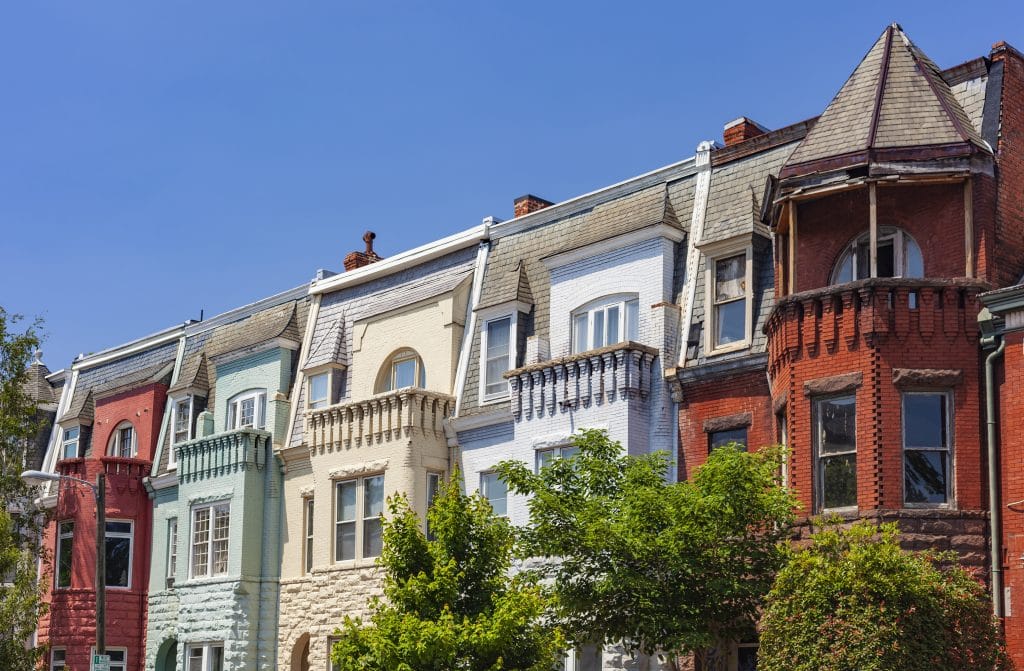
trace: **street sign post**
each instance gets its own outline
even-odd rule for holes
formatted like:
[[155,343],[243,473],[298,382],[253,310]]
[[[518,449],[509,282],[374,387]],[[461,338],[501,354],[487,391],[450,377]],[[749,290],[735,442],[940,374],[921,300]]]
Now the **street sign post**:
[[110,671],[110,656],[108,655],[93,654],[92,657],[91,671]]

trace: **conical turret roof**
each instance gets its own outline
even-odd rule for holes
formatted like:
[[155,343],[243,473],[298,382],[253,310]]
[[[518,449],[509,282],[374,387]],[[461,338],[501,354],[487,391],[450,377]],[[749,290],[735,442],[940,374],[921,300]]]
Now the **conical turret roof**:
[[785,179],[883,161],[925,160],[969,155],[977,150],[989,151],[933,62],[911,42],[898,24],[891,24],[879,37],[784,166],[780,176]]

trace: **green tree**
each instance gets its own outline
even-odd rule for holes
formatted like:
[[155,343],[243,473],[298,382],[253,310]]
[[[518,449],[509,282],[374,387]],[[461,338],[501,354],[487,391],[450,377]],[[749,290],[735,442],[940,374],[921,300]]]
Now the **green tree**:
[[990,671],[1009,666],[1001,648],[998,627],[992,616],[983,585],[957,565],[953,553],[912,553],[900,549],[897,525],[860,522],[844,530],[834,524],[814,535],[809,546],[793,553],[768,596],[762,623],[758,668],[763,671],[959,671],[963,669]]
[[523,549],[528,556],[545,559],[536,572],[554,587],[555,618],[573,645],[622,643],[629,652],[665,653],[673,666],[678,655],[694,653],[701,657],[711,648],[752,635],[762,599],[785,560],[785,538],[797,503],[779,481],[782,448],[768,448],[751,454],[733,445],[716,449],[689,482],[669,483],[666,477],[670,463],[663,453],[630,458],[604,431],[584,431],[573,440],[579,452],[571,458],[555,460],[536,473],[520,462],[504,462],[498,469],[513,491],[529,495],[530,523],[523,533]]
[[38,521],[27,508],[32,493],[19,477],[25,466],[26,450],[38,427],[35,404],[25,391],[28,365],[32,354],[39,345],[38,323],[19,332],[16,328],[21,318],[0,308],[0,668],[16,671],[27,671],[35,667],[42,651],[25,649],[25,645],[43,611],[41,587],[37,580],[36,561],[40,554]]
[[551,671],[561,645],[557,632],[545,622],[547,599],[541,587],[526,580],[527,574],[510,574],[515,536],[507,520],[494,515],[489,503],[478,494],[467,496],[459,491],[457,471],[450,482],[444,483],[428,514],[432,539],[424,535],[421,522],[402,495],[389,499],[389,515],[384,524],[384,547],[379,563],[384,572],[384,599],[374,599],[368,623],[347,617],[332,652],[332,659],[345,671]]

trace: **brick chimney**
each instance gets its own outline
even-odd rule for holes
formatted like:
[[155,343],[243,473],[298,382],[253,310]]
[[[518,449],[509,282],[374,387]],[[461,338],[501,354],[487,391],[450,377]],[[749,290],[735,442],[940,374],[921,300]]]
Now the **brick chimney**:
[[725,124],[723,134],[725,147],[729,147],[768,132],[766,128],[754,121],[745,117],[740,117]]
[[368,265],[383,259],[373,249],[373,242],[376,236],[373,231],[367,231],[362,238],[366,245],[365,252],[355,251],[351,252],[344,257],[343,264],[346,271],[351,271]]
[[520,217],[553,205],[553,203],[544,199],[538,197],[531,194],[527,194],[514,199],[514,217]]

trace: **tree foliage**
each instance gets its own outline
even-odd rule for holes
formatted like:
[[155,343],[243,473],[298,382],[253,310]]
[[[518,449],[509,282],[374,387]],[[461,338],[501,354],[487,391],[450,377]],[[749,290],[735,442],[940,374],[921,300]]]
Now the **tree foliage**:
[[679,654],[703,651],[725,641],[736,641],[752,633],[761,600],[785,559],[784,542],[796,503],[779,481],[782,451],[774,447],[750,454],[734,446],[716,449],[689,482],[671,483],[665,479],[670,463],[664,454],[630,457],[601,430],[582,431],[573,441],[579,452],[572,458],[555,460],[535,473],[521,462],[504,462],[498,469],[513,491],[529,495],[530,524],[524,531],[523,548],[527,556],[547,558],[536,571],[553,585],[556,619],[572,644],[621,643],[630,651]]
[[25,466],[26,450],[38,427],[35,404],[25,391],[26,373],[32,354],[40,343],[36,324],[18,333],[17,328],[20,318],[0,308],[0,668],[20,671],[35,668],[41,651],[25,649],[25,643],[34,630],[43,608],[41,588],[37,579],[36,561],[40,553],[38,520],[26,509],[31,493],[19,477]]
[[384,526],[384,549],[378,564],[384,569],[384,599],[373,600],[368,624],[347,616],[331,655],[342,671],[551,671],[561,645],[557,633],[544,620],[547,602],[543,589],[527,581],[524,574],[510,575],[515,534],[507,520],[494,515],[488,502],[478,494],[467,496],[459,491],[457,471],[450,482],[443,485],[428,514],[432,540],[424,535],[421,522],[402,495],[389,499],[389,515]]
[[769,594],[762,623],[758,668],[764,671],[926,671],[992,670],[1006,668],[997,625],[992,617],[983,586],[955,563],[955,554],[911,553],[900,549],[896,524],[875,525],[862,521],[845,530],[834,525],[816,534],[807,548],[793,553]]

